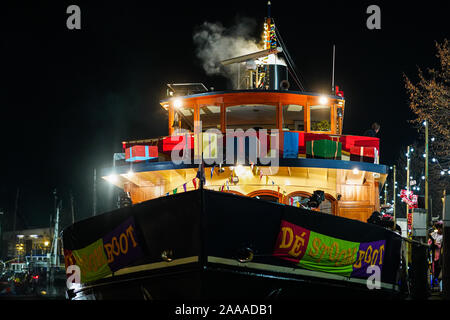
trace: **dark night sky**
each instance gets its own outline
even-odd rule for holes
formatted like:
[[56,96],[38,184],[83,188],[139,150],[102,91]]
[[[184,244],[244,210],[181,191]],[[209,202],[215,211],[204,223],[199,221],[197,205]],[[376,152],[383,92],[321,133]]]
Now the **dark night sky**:
[[[237,17],[250,17],[258,21],[255,36],[259,35],[266,12],[266,1],[157,1],[75,1],[2,2],[0,20],[1,76],[0,99],[2,111],[0,131],[2,139],[0,205],[11,218],[17,188],[20,187],[19,226],[47,226],[53,206],[52,190],[56,187],[63,201],[63,213],[66,220],[69,212],[68,193],[74,192],[76,219],[86,218],[92,211],[92,169],[111,166],[113,152],[121,152],[121,141],[167,135],[167,119],[158,102],[165,97],[165,84],[179,82],[202,82],[217,89],[225,89],[226,83],[222,77],[207,77],[194,53],[193,29],[206,21],[219,22],[230,27]],[[345,92],[346,102],[344,134],[361,134],[376,120],[383,126],[380,132],[382,163],[392,164],[401,148],[416,139],[416,132],[407,121],[415,116],[408,109],[402,74],[415,78],[418,66],[425,68],[436,65],[434,40],[441,42],[448,34],[448,12],[443,2],[403,2],[394,6],[392,2],[340,1],[286,1],[272,0],[272,14],[302,77],[307,91],[326,92],[331,86],[332,45],[336,43],[336,83]],[[67,30],[66,25],[66,9],[72,3],[81,7],[81,30]],[[366,29],[366,7],[377,3],[381,9],[381,30]],[[99,183],[99,212],[115,206],[106,183]]]

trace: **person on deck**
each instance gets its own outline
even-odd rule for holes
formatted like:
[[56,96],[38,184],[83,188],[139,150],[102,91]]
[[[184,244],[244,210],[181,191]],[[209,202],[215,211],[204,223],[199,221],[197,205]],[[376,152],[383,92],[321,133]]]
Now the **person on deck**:
[[364,136],[372,137],[376,137],[376,136],[380,129],[380,124],[379,124],[376,122],[375,122],[371,125],[371,129],[369,129],[364,132]]

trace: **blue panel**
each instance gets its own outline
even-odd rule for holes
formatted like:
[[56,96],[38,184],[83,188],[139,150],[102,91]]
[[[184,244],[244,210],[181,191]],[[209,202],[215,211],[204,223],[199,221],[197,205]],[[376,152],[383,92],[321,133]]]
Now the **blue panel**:
[[[378,173],[383,174],[387,174],[387,166],[378,164],[361,162],[338,160],[322,159],[310,159],[300,158],[298,159],[279,159],[279,167],[294,167],[344,169],[349,170],[357,169],[363,171]],[[136,172],[157,171],[193,168],[198,168],[199,163],[183,164],[176,165],[170,161],[162,162],[151,161],[147,160],[139,163],[133,164],[133,171]],[[114,168],[108,168],[102,169],[101,173],[102,177],[111,174],[115,169],[115,173],[120,174],[126,174],[129,170],[129,165],[124,166],[117,166]],[[234,166],[234,164],[228,164],[224,163],[222,167],[230,166]],[[262,166],[259,162],[257,165]],[[207,165],[207,167],[211,167],[211,165]]]
[[298,158],[299,140],[299,136],[297,132],[284,132],[283,153],[283,158]]

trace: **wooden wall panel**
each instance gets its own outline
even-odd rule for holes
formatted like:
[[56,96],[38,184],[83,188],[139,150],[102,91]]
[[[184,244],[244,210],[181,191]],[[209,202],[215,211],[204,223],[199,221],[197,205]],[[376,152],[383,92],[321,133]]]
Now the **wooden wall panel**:
[[358,220],[363,222],[367,222],[367,220],[370,216],[374,210],[374,206],[362,207],[353,208],[347,207],[342,207],[340,203],[338,214],[338,215],[346,218]]

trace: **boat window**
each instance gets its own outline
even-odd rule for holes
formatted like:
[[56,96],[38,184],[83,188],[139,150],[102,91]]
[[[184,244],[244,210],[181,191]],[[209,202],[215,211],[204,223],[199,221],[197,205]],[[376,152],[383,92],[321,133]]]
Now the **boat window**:
[[175,110],[175,112],[174,121],[177,126],[180,121],[181,121],[181,129],[189,130],[190,131],[194,131],[194,110],[193,108],[185,107],[181,107]]
[[310,117],[311,121],[310,130],[313,131],[331,131],[331,108],[330,106],[320,105],[316,105],[314,106],[310,106]]
[[304,131],[304,107],[300,105],[294,105],[290,104],[292,105],[284,105],[283,108],[283,129],[286,129],[296,131]]
[[278,203],[278,197],[269,195],[256,195],[258,196],[254,196],[254,198],[267,201]]
[[309,197],[310,196],[295,195],[297,196],[293,196],[289,198],[293,200],[291,201],[290,199],[289,204],[293,203],[291,204],[296,207],[301,207],[300,204],[304,204],[308,201]]
[[333,214],[332,208],[332,204],[330,200],[326,199],[319,205],[319,211],[323,213],[332,214]]
[[220,130],[221,126],[221,108],[220,106],[216,106],[212,105],[214,106],[204,106],[200,107],[200,120],[202,124],[202,129],[203,131],[208,129],[215,128]]
[[276,129],[276,106],[271,105],[253,104],[249,104],[247,105],[241,105],[231,106],[226,108],[226,113],[227,129],[241,129],[246,130],[252,128],[256,130],[261,129]]

